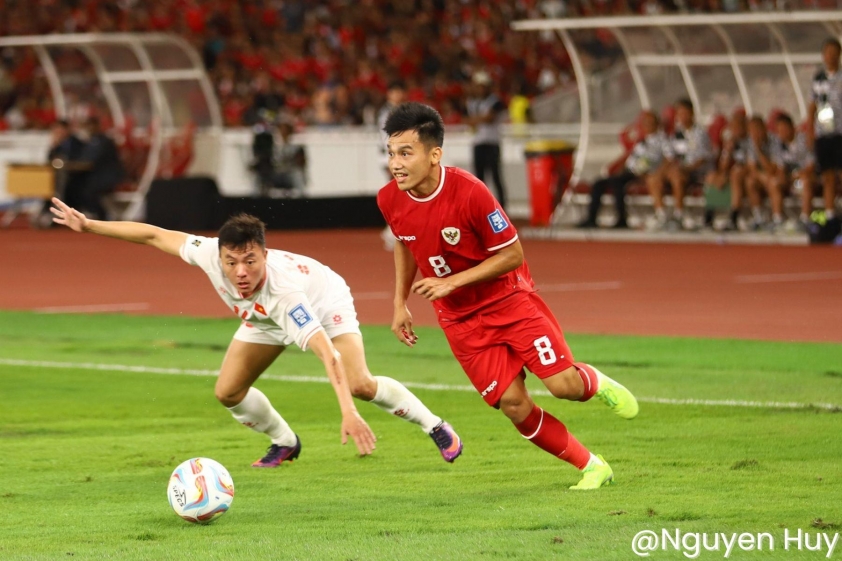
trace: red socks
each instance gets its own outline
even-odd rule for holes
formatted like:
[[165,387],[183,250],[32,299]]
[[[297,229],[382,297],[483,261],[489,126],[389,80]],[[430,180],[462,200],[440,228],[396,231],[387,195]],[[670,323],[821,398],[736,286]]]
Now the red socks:
[[585,363],[577,362],[574,366],[582,380],[584,387],[584,392],[579,401],[584,402],[589,400],[598,390],[598,386],[599,386],[597,374],[593,367]]
[[586,466],[590,458],[590,453],[567,429],[563,423],[539,407],[535,405],[524,421],[515,425],[520,433],[538,447],[571,464],[581,470]]

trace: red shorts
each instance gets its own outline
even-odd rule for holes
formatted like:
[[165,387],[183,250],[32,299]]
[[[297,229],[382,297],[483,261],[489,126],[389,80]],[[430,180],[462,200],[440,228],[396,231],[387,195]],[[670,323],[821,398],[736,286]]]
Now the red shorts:
[[572,367],[574,360],[557,320],[543,300],[536,293],[520,293],[507,298],[502,306],[496,306],[490,311],[482,311],[466,319],[455,322],[443,322],[442,326],[453,353],[474,386],[489,405],[496,405],[504,392],[525,367],[540,378],[546,378]]

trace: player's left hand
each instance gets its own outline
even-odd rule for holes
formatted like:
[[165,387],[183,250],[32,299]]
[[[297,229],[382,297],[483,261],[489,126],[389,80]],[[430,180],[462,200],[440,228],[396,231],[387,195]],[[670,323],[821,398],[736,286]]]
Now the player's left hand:
[[349,435],[354,441],[361,456],[372,454],[375,448],[376,437],[370,428],[357,411],[354,411],[343,414],[341,429],[341,440],[343,445],[347,443]]
[[414,283],[411,288],[412,292],[432,301],[445,297],[452,293],[457,288],[448,278],[424,278]]

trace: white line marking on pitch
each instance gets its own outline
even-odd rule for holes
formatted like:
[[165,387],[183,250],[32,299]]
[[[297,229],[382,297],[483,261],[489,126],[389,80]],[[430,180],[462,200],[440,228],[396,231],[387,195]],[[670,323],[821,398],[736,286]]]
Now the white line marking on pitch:
[[108,304],[88,305],[66,306],[44,307],[33,309],[37,313],[48,314],[71,313],[101,313],[131,311],[140,311],[149,309],[149,303],[127,303],[123,304]]
[[748,283],[765,283],[788,282],[793,282],[814,281],[842,279],[842,272],[805,272],[801,273],[762,274],[756,275],[740,275],[735,278],[735,282],[743,284]]
[[[27,367],[113,371],[154,374],[214,377],[218,375],[218,370],[170,368],[93,363],[81,363],[25,360],[0,358],[0,365]],[[638,397],[638,402],[674,405],[689,405],[789,409],[815,408],[836,411],[842,409],[842,406],[829,403],[813,403],[735,400],[679,399],[648,397]],[[432,384],[409,382],[402,382],[407,387],[435,391],[476,392],[472,386],[463,385]],[[285,382],[308,383],[328,383],[327,377],[263,374],[261,379]],[[530,390],[531,395],[546,396],[552,395],[547,390]]]

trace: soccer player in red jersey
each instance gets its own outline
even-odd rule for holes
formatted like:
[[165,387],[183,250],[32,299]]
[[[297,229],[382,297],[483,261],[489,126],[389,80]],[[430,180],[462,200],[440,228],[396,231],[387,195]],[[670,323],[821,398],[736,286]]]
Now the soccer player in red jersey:
[[[588,451],[559,420],[533,403],[524,383],[526,367],[538,377],[555,397],[562,399],[586,401],[595,396],[624,418],[631,419],[638,414],[638,402],[628,390],[590,365],[575,361],[557,321],[535,290],[515,227],[484,184],[465,170],[441,165],[444,128],[439,112],[428,106],[415,102],[401,104],[388,116],[384,129],[388,136],[389,167],[394,179],[378,192],[377,202],[397,241],[394,252],[396,272],[395,308],[392,329],[400,341],[411,347],[417,342],[407,301],[411,292],[431,301],[452,350],[475,388],[489,405],[501,410],[527,440],[583,471],[581,481],[570,489],[596,489],[613,481],[613,471],[604,459]],[[419,269],[423,278],[413,283]]]

